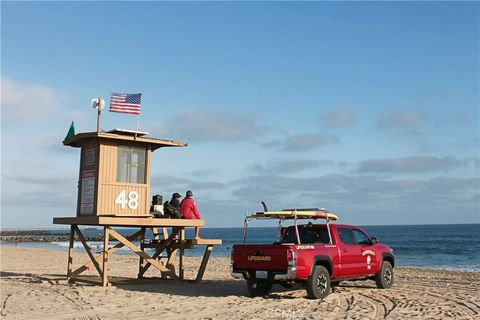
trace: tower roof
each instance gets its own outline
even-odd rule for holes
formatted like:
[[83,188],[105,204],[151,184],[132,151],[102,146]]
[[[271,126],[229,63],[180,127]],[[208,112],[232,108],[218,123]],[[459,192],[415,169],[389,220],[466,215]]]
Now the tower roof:
[[162,147],[186,147],[188,144],[185,142],[146,137],[144,135],[140,134],[136,136],[129,132],[114,131],[112,132],[89,132],[79,133],[69,139],[63,141],[64,145],[73,147],[78,148],[88,141],[96,139],[103,140],[108,140],[122,142],[128,142],[137,144],[142,145],[148,145],[151,147],[152,151]]

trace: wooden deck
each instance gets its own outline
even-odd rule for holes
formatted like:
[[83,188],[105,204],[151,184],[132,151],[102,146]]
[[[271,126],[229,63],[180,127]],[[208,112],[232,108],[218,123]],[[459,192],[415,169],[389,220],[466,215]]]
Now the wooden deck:
[[98,216],[84,216],[82,217],[61,217],[53,218],[53,224],[74,225],[110,226],[133,227],[200,227],[205,226],[205,220],[171,219],[164,219],[145,217],[120,217]]
[[[144,279],[145,272],[152,266],[159,270],[163,279],[185,280],[184,275],[184,250],[193,248],[198,245],[206,246],[203,257],[195,279],[190,281],[200,281],[203,277],[213,246],[222,244],[222,239],[185,239],[185,227],[200,227],[205,225],[205,220],[163,219],[153,218],[119,217],[85,216],[87,217],[69,217],[53,218],[53,224],[71,225],[67,272],[67,277],[70,282],[81,281],[92,282],[90,277],[88,281],[81,275],[85,270],[95,267],[100,277],[97,282],[105,286],[111,285],[108,275],[108,266],[109,256],[122,248],[126,247],[139,256],[139,268],[138,279]],[[102,253],[95,256],[85,239],[78,225],[103,226],[103,241],[104,247]],[[73,271],[74,245],[74,239],[76,233],[90,258],[91,259]],[[133,228],[139,230],[134,233],[125,237],[112,227]],[[145,253],[145,248],[155,248],[155,253],[151,256]],[[146,228],[152,229],[153,239],[146,238]],[[111,248],[109,245],[110,237],[119,242]],[[135,240],[140,242],[140,247],[134,245]],[[178,271],[176,265],[176,257],[178,251]]]

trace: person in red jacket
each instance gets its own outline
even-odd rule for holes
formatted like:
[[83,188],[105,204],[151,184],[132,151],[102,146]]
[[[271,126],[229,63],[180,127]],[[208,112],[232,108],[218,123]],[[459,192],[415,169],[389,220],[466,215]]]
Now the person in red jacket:
[[[190,189],[186,193],[186,197],[184,198],[180,204],[180,209],[182,214],[182,218],[185,219],[200,219],[200,214],[193,198],[193,193]],[[195,239],[200,239],[199,234],[199,227],[195,227]]]

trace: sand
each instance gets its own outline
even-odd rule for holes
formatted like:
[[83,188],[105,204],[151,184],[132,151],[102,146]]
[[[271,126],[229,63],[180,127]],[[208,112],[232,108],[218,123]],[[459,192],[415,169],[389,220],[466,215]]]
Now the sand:
[[[392,289],[382,290],[376,288],[374,281],[345,282],[324,300],[309,300],[302,288],[289,291],[275,285],[272,292],[267,298],[248,298],[245,281],[233,279],[230,275],[229,258],[211,258],[203,282],[198,284],[169,281],[144,284],[133,283],[106,288],[85,284],[68,284],[65,277],[67,252],[17,247],[1,247],[1,319],[220,319],[412,319],[480,319],[480,273],[456,272],[407,268],[395,268],[396,282]],[[137,259],[133,256],[113,255],[110,261],[110,275],[135,277],[138,271]],[[194,269],[200,264],[200,258],[187,257],[186,276],[192,278]],[[86,261],[87,255],[75,253],[76,266]],[[152,268],[146,276],[158,276]],[[95,275],[93,270],[87,274]]]

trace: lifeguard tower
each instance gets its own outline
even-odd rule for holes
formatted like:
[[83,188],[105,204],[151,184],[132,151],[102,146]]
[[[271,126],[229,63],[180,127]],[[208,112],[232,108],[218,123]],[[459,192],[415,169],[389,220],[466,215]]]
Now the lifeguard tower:
[[90,132],[78,134],[62,143],[67,146],[81,148],[78,201],[77,206],[77,217],[86,216],[145,217],[150,216],[150,171],[152,152],[163,147],[184,147],[188,145],[183,142],[150,138],[145,137],[146,133],[139,133],[127,130],[116,129],[108,132]]
[[[81,149],[76,217],[53,218],[53,224],[71,225],[67,277],[71,282],[78,281],[92,282],[91,277],[80,277],[82,273],[93,265],[99,273],[103,286],[109,286],[108,269],[108,256],[125,246],[140,256],[138,279],[142,278],[149,267],[153,266],[159,270],[162,278],[184,279],[184,250],[197,245],[205,245],[206,249],[195,282],[202,279],[209,257],[214,245],[223,243],[218,239],[185,239],[185,228],[205,226],[205,220],[191,220],[154,218],[150,212],[150,170],[152,162],[152,152],[160,148],[186,147],[187,143],[178,141],[149,138],[142,132],[117,129],[107,132],[102,131],[79,133],[63,141],[64,145]],[[79,225],[98,226],[103,227],[103,252],[95,256],[80,230]],[[88,262],[73,271],[73,259],[75,233],[82,243],[90,258]],[[122,235],[113,227],[135,228],[140,230],[127,237]],[[156,253],[152,256],[145,253],[145,248],[154,248]],[[117,245],[109,248],[110,236],[118,241]],[[152,230],[153,238],[147,239],[147,227]],[[176,254],[179,250],[178,275],[176,271]],[[140,247],[135,246],[134,241],[140,241]],[[168,227],[172,227],[172,233],[168,232]]]

